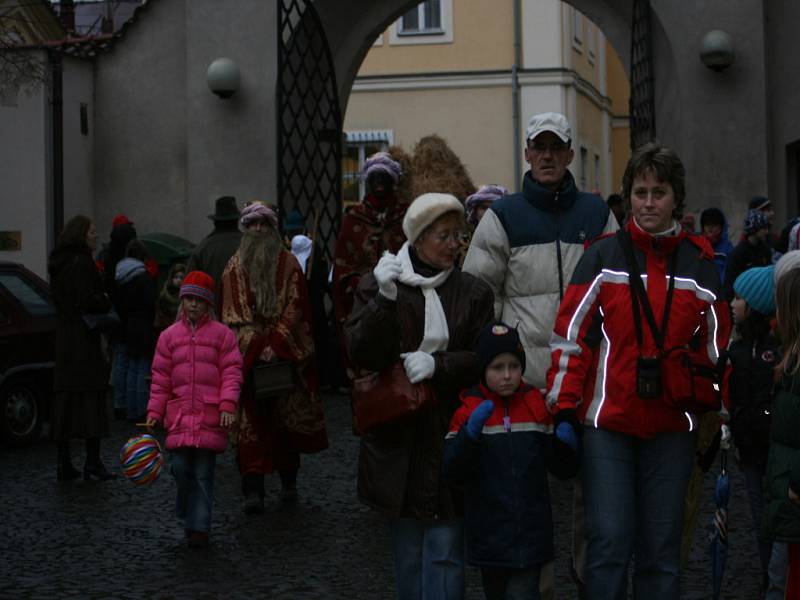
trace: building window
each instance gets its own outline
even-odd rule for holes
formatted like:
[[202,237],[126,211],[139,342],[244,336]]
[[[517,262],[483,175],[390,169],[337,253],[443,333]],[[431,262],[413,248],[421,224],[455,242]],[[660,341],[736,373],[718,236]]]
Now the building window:
[[588,60],[591,64],[595,64],[596,54],[597,28],[592,22],[588,21],[586,22],[587,29],[587,44],[586,42]]
[[581,48],[583,39],[583,18],[582,13],[574,8],[570,8],[572,19],[572,39],[573,45],[579,49]]
[[599,155],[595,154],[594,157],[594,190],[601,190],[600,181],[600,159]]
[[585,147],[580,147],[580,189],[585,191],[587,179],[587,174],[588,152]]
[[344,208],[359,203],[366,194],[366,182],[359,177],[365,160],[374,153],[386,150],[393,142],[393,130],[368,130],[366,131],[346,131],[346,145],[343,158],[342,171],[343,175],[342,198]]
[[453,39],[453,0],[425,0],[407,12],[389,28],[389,45],[432,44],[452,43]]
[[80,103],[80,131],[82,135],[88,135],[89,130],[88,119],[88,106],[84,103]]
[[441,4],[439,0],[426,0],[410,10],[400,19],[398,31],[399,35],[410,35],[439,34],[443,33],[442,24]]

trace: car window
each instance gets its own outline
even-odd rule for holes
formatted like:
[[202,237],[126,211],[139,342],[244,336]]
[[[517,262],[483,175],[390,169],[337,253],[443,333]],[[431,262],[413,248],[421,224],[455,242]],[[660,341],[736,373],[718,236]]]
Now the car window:
[[12,295],[16,298],[26,311],[32,315],[51,315],[55,314],[54,308],[44,292],[14,273],[0,273],[0,284]]

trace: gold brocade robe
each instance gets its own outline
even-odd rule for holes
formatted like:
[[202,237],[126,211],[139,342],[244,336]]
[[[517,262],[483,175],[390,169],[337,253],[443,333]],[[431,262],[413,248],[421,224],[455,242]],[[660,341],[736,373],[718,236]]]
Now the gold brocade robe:
[[[222,276],[221,289],[221,319],[236,333],[243,360],[243,376],[246,383],[253,365],[262,358],[267,346],[273,350],[277,359],[291,362],[294,370],[295,387],[293,391],[277,400],[278,428],[286,430],[294,450],[307,453],[320,451],[328,447],[322,402],[319,393],[319,383],[314,361],[314,347],[309,296],[305,278],[296,259],[289,251],[281,250],[276,271],[276,314],[270,318],[255,313],[255,301],[249,283],[249,278],[241,263],[239,252],[231,258]],[[258,417],[248,410],[243,410],[239,424],[238,441],[254,435],[252,420]],[[242,406],[250,404],[243,398]]]

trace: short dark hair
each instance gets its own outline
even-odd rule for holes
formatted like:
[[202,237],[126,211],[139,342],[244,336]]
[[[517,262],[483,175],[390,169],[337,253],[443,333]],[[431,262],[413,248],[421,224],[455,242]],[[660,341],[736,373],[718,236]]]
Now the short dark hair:
[[59,236],[58,243],[58,247],[78,247],[83,246],[87,248],[86,237],[92,223],[91,219],[84,215],[76,215],[67,222]]
[[609,208],[617,205],[621,205],[623,202],[622,196],[619,194],[613,193],[608,196],[607,200],[607,204]]
[[149,253],[145,245],[138,239],[133,239],[128,242],[125,251],[125,256],[127,257],[136,259],[144,262],[146,260],[150,258]]
[[675,201],[675,213],[681,215],[685,199],[685,169],[678,155],[671,149],[663,146],[657,142],[648,142],[636,149],[627,164],[623,178],[623,187],[622,194],[626,202],[630,200],[632,187],[634,179],[648,171],[652,171],[658,181],[669,183],[672,187]]

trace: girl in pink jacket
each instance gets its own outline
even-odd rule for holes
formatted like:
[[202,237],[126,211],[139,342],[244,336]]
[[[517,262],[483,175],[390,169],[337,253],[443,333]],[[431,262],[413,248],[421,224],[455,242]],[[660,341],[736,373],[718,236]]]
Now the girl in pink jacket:
[[214,306],[214,282],[210,276],[200,271],[193,271],[186,276],[178,292],[181,303],[177,321],[160,335],[152,365],[152,381],[147,413],[148,428],[162,422],[167,431],[166,449],[171,452],[171,471],[177,483],[177,515],[185,521],[185,529],[190,548],[207,546],[211,519],[216,454],[225,451],[227,444],[227,429],[235,420],[242,377],[242,361],[235,335],[229,328],[215,320],[210,308]]

